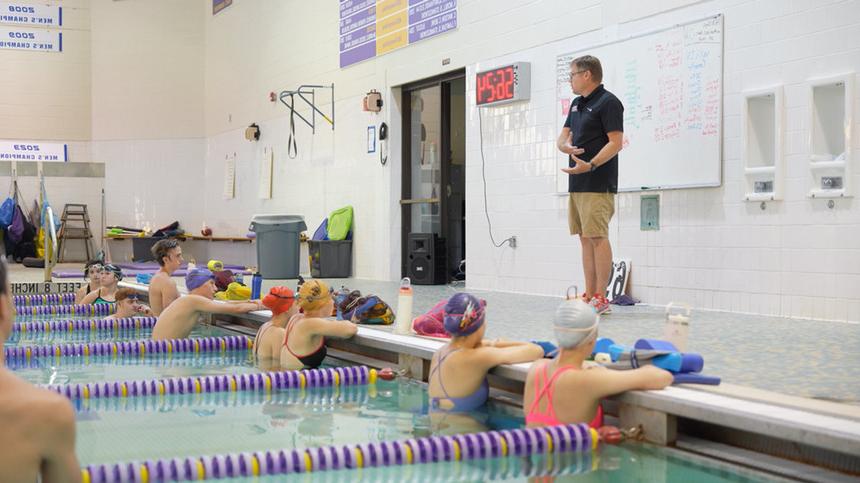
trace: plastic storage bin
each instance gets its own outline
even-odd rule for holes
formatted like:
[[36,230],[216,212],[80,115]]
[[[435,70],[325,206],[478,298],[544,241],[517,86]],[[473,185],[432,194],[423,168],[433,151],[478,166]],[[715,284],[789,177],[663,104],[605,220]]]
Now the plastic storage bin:
[[351,276],[351,262],[352,240],[308,240],[309,248],[309,264],[312,277],[317,278],[345,278]]

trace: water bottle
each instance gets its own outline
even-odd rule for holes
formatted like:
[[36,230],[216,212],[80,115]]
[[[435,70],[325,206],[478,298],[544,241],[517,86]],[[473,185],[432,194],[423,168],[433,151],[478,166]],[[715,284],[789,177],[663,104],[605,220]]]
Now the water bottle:
[[259,300],[261,295],[262,281],[262,277],[259,272],[255,272],[252,279],[251,288],[251,300]]
[[404,277],[401,281],[401,285],[399,290],[397,311],[396,316],[395,328],[394,332],[398,334],[411,334],[413,291],[411,285],[411,281],[408,277]]
[[[666,312],[666,320],[664,324],[664,340],[670,342],[681,352],[685,352],[687,347],[689,328],[689,323],[691,310],[689,305],[684,303],[676,303],[672,302],[667,305]],[[673,308],[681,310],[673,314]]]

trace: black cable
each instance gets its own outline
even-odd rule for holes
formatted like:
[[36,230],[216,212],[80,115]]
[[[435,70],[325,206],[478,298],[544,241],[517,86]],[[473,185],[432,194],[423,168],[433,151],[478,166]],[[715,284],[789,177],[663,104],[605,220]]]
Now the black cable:
[[482,166],[483,194],[485,215],[488,223],[488,231],[493,245],[498,248],[502,247],[506,243],[511,244],[513,237],[510,237],[496,244],[493,234],[490,217],[488,211],[487,204],[488,206],[487,193],[487,184],[485,174],[485,164],[483,135],[482,118],[482,108],[477,106],[478,112],[479,124],[480,154]]

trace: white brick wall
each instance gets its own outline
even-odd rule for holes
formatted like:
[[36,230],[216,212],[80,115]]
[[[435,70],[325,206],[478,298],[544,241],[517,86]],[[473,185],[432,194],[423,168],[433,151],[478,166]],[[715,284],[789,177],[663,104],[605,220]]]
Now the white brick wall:
[[[93,91],[93,131],[92,159],[108,163],[109,223],[180,221],[194,232],[205,219],[219,234],[243,234],[254,212],[304,213],[311,230],[331,210],[348,203],[356,207],[355,275],[368,278],[397,279],[400,265],[400,138],[398,85],[466,66],[470,76],[477,69],[515,60],[533,62],[532,101],[484,111],[488,204],[497,241],[516,233],[520,247],[496,249],[490,245],[483,206],[476,109],[467,101],[467,240],[469,287],[560,295],[568,283],[582,283],[578,242],[566,233],[566,199],[554,194],[556,120],[553,112],[554,88],[550,65],[571,45],[591,45],[719,13],[725,17],[723,155],[722,187],[661,192],[661,231],[639,231],[639,193],[619,194],[610,233],[616,256],[633,259],[631,290],[649,304],[683,300],[702,308],[842,320],[860,320],[860,205],[853,199],[837,200],[834,210],[823,200],[808,200],[809,78],[860,71],[860,1],[668,0],[642,2],[627,0],[459,0],[459,30],[345,69],[337,68],[337,2],[258,1],[236,3],[215,17],[206,1],[194,4],[202,18],[202,48],[194,26],[170,24],[173,40],[191,34],[191,47],[171,53],[168,40],[157,44],[169,72],[181,72],[165,91],[161,73],[134,73],[143,95],[123,110],[124,95],[103,59],[117,59],[130,69],[134,64],[132,48],[123,57],[101,44],[93,46]],[[742,92],[778,84],[785,85],[785,200],[767,203],[765,210],[744,201],[740,132]],[[268,92],[294,88],[303,83],[336,83],[337,130],[333,134],[322,125],[314,136],[303,124],[297,125],[298,159],[286,157],[288,124],[284,107],[267,101]],[[385,120],[391,128],[390,157],[387,167],[365,152],[365,128]],[[274,199],[257,199],[258,162],[264,145],[275,150]],[[236,200],[222,199],[223,159],[226,153],[237,152]],[[166,28],[165,20],[155,14],[141,17],[133,32],[143,41]],[[372,87],[383,92],[386,104],[380,116],[359,111],[361,96]],[[93,0],[93,7],[135,12],[146,2]],[[253,121],[261,126],[263,137],[259,143],[245,142],[241,131]],[[92,36],[107,41],[123,32],[115,24]],[[854,150],[860,152],[860,126],[854,125]],[[92,25],[112,19],[100,10]],[[159,67],[151,52],[144,57],[146,65]],[[854,103],[855,120],[860,118],[860,95]],[[860,169],[855,168],[854,185],[860,190]],[[469,77],[467,99],[475,98]],[[165,169],[177,175],[165,179]]]

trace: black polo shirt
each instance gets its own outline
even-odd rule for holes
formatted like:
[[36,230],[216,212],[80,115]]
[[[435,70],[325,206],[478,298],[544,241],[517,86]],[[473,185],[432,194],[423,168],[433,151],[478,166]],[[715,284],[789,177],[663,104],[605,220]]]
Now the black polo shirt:
[[[585,150],[584,154],[577,156],[588,163],[608,142],[607,132],[623,131],[623,105],[617,97],[608,91],[601,84],[587,96],[579,96],[573,100],[564,127],[570,128],[573,138],[573,145]],[[617,193],[618,177],[618,156],[616,155],[593,171],[575,175],[569,175],[569,192],[604,192]],[[569,157],[569,167],[575,167],[574,161]]]

